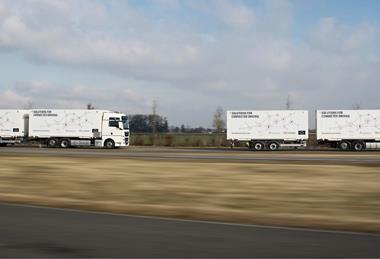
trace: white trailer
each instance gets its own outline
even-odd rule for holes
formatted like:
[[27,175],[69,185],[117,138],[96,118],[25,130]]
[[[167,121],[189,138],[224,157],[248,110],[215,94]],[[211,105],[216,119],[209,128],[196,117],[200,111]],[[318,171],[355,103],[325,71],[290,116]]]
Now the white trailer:
[[260,111],[249,110],[245,111],[227,111],[227,138],[231,143],[231,148],[240,142],[246,142],[250,148],[257,151],[267,149],[272,150],[276,150],[281,147],[306,147],[308,138],[308,111],[302,110],[282,110]]
[[10,143],[20,143],[25,136],[26,132],[27,125],[25,120],[26,114],[27,116],[27,111],[23,110],[0,110],[0,146],[4,146]]
[[[93,146],[110,148],[128,146],[129,144],[129,124],[127,115],[121,113],[103,110],[70,110],[48,109],[36,109],[32,110],[22,110],[19,114],[14,110],[6,110],[9,112],[4,112],[8,117],[7,121],[11,120],[16,125],[16,120],[20,128],[20,134],[17,138],[24,142],[35,141],[46,144],[49,147],[59,147],[66,148],[72,146]],[[6,143],[17,143],[14,138],[12,141]],[[20,120],[22,117],[22,123]]]
[[375,149],[380,148],[380,110],[316,110],[317,140],[320,144],[328,144],[334,147],[340,148],[342,150],[353,150],[360,151],[366,149]]

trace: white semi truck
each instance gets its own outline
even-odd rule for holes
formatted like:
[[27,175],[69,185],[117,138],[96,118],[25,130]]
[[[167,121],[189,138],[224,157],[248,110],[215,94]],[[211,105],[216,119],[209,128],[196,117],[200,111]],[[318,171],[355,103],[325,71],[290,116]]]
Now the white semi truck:
[[129,146],[129,125],[128,118],[125,114],[104,110],[70,110],[48,109],[34,109],[32,110],[0,110],[0,145],[4,145],[24,142],[35,141],[46,144],[49,147],[57,147],[66,148],[72,146],[91,146],[111,148]]
[[339,148],[342,150],[351,150],[360,151],[366,149],[376,149],[380,148],[380,110],[316,110],[317,140],[319,144],[327,144],[333,147]]
[[308,138],[308,111],[302,110],[279,110],[263,111],[245,110],[243,111],[227,111],[227,138],[231,143],[231,147],[235,146],[240,142],[246,142],[250,149],[258,151],[266,149],[274,151],[282,147],[306,147]]

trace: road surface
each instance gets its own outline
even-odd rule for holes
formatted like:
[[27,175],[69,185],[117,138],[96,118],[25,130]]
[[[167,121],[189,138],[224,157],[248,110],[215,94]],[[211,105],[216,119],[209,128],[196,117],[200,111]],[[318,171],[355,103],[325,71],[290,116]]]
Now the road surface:
[[122,158],[145,159],[163,159],[208,160],[235,162],[263,162],[267,161],[280,162],[304,162],[344,164],[373,164],[380,165],[380,151],[356,152],[322,151],[313,151],[309,150],[303,151],[288,151],[266,152],[251,152],[244,150],[214,149],[201,149],[189,148],[185,149],[175,148],[137,148],[133,147],[124,149],[109,150],[103,149],[93,149],[95,148],[85,149],[76,148],[68,149],[54,149],[30,147],[31,148],[21,147],[6,147],[0,149],[0,155],[13,155],[17,154],[30,155],[62,156],[77,157],[109,157]]
[[67,258],[78,257],[187,257],[191,258],[208,257],[315,257],[380,257],[380,235],[337,232],[303,230],[214,223],[116,215],[17,205],[0,204],[0,257],[63,257]]

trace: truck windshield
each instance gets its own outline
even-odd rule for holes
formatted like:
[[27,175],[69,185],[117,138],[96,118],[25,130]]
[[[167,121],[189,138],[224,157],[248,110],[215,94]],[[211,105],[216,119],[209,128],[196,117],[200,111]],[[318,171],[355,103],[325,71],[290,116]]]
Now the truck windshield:
[[122,116],[123,128],[125,129],[129,129],[129,121],[127,116]]

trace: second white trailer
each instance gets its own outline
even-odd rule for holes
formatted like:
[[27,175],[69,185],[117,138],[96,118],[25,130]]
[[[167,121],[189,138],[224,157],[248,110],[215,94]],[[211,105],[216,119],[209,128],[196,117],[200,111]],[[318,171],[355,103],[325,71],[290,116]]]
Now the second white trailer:
[[334,147],[338,147],[342,150],[347,150],[352,149],[358,151],[365,149],[371,149],[380,148],[380,110],[317,110],[316,113],[317,137],[318,142],[322,144],[325,143],[329,144]]
[[281,147],[306,147],[308,138],[308,111],[304,110],[280,110],[262,111],[247,110],[243,111],[227,111],[227,139],[231,141],[231,145],[233,146],[240,142],[246,142],[251,149],[258,150],[268,149],[271,150],[276,150]]

